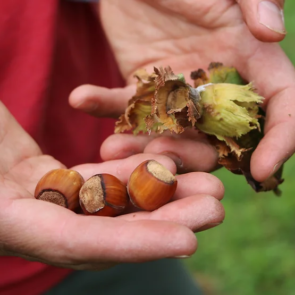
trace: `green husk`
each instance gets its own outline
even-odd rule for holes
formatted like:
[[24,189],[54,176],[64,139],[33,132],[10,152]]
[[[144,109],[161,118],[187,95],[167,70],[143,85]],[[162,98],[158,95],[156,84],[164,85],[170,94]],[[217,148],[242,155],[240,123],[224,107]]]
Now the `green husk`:
[[155,69],[153,74],[149,75],[143,70],[138,71],[136,75],[138,80],[136,95],[130,100],[125,112],[117,121],[115,132],[133,131],[134,134],[150,132],[162,133],[167,130],[174,133],[180,134],[187,128],[194,128],[206,134],[212,145],[216,147],[219,154],[218,163],[235,174],[242,174],[256,192],[272,190],[279,196],[280,192],[277,186],[283,182],[281,178],[282,168],[274,175],[265,181],[260,183],[251,176],[250,163],[251,156],[263,136],[264,115],[263,111],[259,106],[263,101],[263,97],[256,93],[252,83],[248,83],[243,79],[235,68],[224,66],[220,63],[211,63],[208,69],[209,77],[203,69],[192,72],[191,77],[193,81],[194,87],[187,83],[182,74],[175,75],[170,67]]

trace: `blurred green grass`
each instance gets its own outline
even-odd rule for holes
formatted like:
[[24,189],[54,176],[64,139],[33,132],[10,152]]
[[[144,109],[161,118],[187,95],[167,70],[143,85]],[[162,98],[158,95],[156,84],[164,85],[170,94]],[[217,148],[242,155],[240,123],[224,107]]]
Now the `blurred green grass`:
[[[272,192],[256,194],[245,182],[243,177],[234,175],[223,169],[213,173],[224,183],[226,191],[223,202],[226,212],[226,217],[223,224],[208,231],[198,233],[199,247],[197,253],[185,261],[188,267],[192,271],[200,285],[204,288],[205,294],[216,295],[252,295],[261,294],[276,295],[280,294],[289,295],[295,295],[295,213],[295,183],[293,179],[295,172],[295,158],[293,157],[285,164],[283,176],[285,181],[281,186],[283,193],[281,198],[277,198]],[[287,0],[285,6],[285,20],[288,34],[281,45],[295,66],[295,1]]]

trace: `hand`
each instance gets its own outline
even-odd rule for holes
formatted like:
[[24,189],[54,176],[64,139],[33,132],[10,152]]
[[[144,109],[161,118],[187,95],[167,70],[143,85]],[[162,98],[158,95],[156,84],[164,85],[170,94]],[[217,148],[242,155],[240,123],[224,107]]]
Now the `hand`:
[[[0,251],[0,255],[8,255],[19,256],[29,260],[38,261],[58,266],[76,269],[103,269],[122,262],[140,262],[163,258],[190,255],[196,251],[197,242],[193,231],[200,231],[214,226],[223,221],[224,215],[223,208],[219,201],[223,195],[223,187],[219,180],[211,175],[203,173],[194,173],[178,176],[178,188],[174,197],[174,201],[153,212],[135,212],[115,218],[79,215],[69,210],[48,202],[37,200],[33,197],[34,189],[40,177],[50,170],[64,167],[61,163],[49,156],[43,155],[34,141],[23,130],[0,102]],[[153,158],[159,161],[174,173],[176,168],[173,162],[167,157],[148,154],[139,154],[126,159],[111,161],[98,164],[89,164],[81,165],[71,168],[80,172],[85,179],[100,172],[110,173],[116,176],[126,183],[131,172],[138,164],[147,159]]]
[[265,42],[277,42],[282,40],[286,34],[286,31],[284,25],[283,8],[285,0],[274,0],[270,1],[252,0],[236,0],[240,7],[244,20],[252,34],[258,39]]
[[[295,147],[295,102],[293,98],[295,94],[295,73],[292,65],[278,44],[264,43],[255,38],[252,33],[262,41],[281,41],[285,33],[280,13],[273,10],[275,4],[281,8],[284,1],[272,1],[272,4],[255,0],[240,0],[239,4],[232,0],[187,1],[165,0],[136,1],[102,0],[100,7],[102,22],[123,75],[130,84],[134,82],[132,75],[135,70],[143,67],[151,72],[153,66],[171,66],[175,73],[183,72],[189,82],[189,72],[201,68],[206,69],[210,61],[217,61],[236,68],[247,81],[253,81],[259,93],[266,98],[263,106],[266,112],[265,136],[253,154],[251,161],[251,171],[256,180],[263,181],[278,169],[281,164],[293,154]],[[127,153],[143,151],[175,154],[183,171],[191,171],[201,169],[208,171],[214,169],[216,157],[203,139],[199,142],[195,134],[193,142],[191,134],[184,139],[186,143],[179,146],[180,142],[167,137],[154,140],[145,147],[147,139],[138,138],[136,143],[131,136],[120,135],[114,136],[102,147],[102,156],[106,159],[124,157],[123,152],[119,156],[119,149]],[[99,88],[83,89],[71,96],[72,105],[88,111],[97,116],[101,115],[100,109],[116,116],[123,113],[126,106],[126,94],[131,88],[110,90]],[[116,153],[110,154],[109,146],[117,146]],[[85,107],[93,102],[98,108],[94,110]],[[261,15],[264,25],[258,21]],[[200,159],[207,162],[202,165]],[[272,24],[266,24],[271,20]]]

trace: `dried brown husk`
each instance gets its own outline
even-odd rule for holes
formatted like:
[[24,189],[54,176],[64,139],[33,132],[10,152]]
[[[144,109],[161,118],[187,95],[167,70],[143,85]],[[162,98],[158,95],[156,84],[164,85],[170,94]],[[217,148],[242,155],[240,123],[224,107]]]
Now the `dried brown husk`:
[[151,115],[151,102],[154,96],[155,88],[155,82],[154,80],[156,76],[154,74],[150,75],[144,70],[140,69],[134,75],[137,79],[137,88],[136,93],[129,101],[125,113],[121,115],[116,123],[115,129],[115,133],[119,133],[129,131],[133,131],[134,134],[138,134],[140,132],[148,132],[147,127],[144,118],[145,118]]
[[[150,75],[144,70],[140,70],[135,73],[137,80],[137,90],[135,96],[131,98],[124,114],[121,116],[116,124],[115,133],[131,131],[135,134],[149,132],[161,133],[167,130],[177,134],[181,133],[188,127],[195,128],[201,124],[203,118],[207,115],[209,110],[202,103],[199,92],[188,84],[181,75],[175,75],[169,66],[165,68],[154,68],[154,72]],[[248,133],[243,133],[236,136],[219,136],[214,133],[206,132],[210,141],[216,148],[219,154],[218,162],[232,173],[244,175],[247,181],[252,187],[257,192],[273,190],[278,195],[281,193],[277,186],[283,182],[281,177],[282,173],[282,168],[274,175],[265,181],[260,183],[253,178],[250,171],[250,162],[251,156],[263,136],[263,127],[264,119],[263,112],[258,106],[253,108],[248,105],[249,114],[259,121],[249,128]],[[191,73],[191,77],[195,88],[210,83],[214,84],[223,83],[242,85],[248,84],[239,74],[235,68],[231,67],[226,67],[219,63],[211,63],[208,68],[208,75],[203,69],[199,69]],[[238,103],[242,109],[248,106],[240,101]],[[249,91],[253,87],[249,84]],[[261,102],[258,96],[257,103]]]

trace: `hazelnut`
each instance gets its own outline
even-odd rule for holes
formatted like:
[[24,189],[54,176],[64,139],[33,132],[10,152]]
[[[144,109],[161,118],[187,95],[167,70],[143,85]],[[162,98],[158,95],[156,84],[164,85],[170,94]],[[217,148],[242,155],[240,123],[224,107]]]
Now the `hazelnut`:
[[175,177],[171,172],[158,162],[154,160],[147,160],[139,165],[133,172],[130,177],[128,182],[127,189],[130,199],[134,206],[142,209],[148,211],[152,211],[162,206],[170,201],[176,190],[177,186],[177,181]]
[[36,187],[35,192],[35,198],[41,200],[57,204],[73,211],[76,211],[79,207],[79,191],[83,184],[84,180],[82,176],[76,171],[68,169],[54,169],[45,174],[39,181]]
[[123,212],[127,206],[129,202],[126,186],[118,179],[114,176],[109,174],[96,174],[87,180],[82,187],[79,194],[79,199],[80,205],[84,213],[88,215],[109,216],[116,216]]

